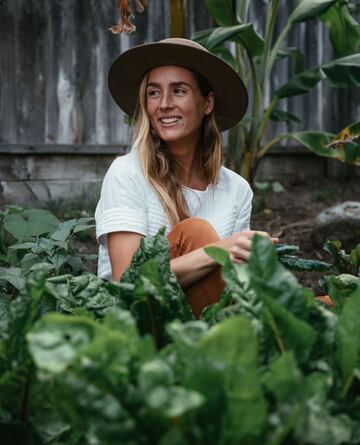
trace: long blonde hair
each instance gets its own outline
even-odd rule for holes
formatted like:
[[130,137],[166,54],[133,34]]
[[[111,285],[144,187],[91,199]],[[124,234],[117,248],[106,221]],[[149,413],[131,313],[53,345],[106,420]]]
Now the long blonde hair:
[[[172,226],[190,216],[189,211],[182,190],[182,186],[179,180],[182,168],[171,156],[164,143],[152,128],[146,107],[146,90],[148,75],[146,74],[140,86],[133,133],[133,147],[138,150],[141,166],[145,176],[155,189]],[[204,116],[200,141],[197,153],[200,163],[203,167],[206,178],[212,184],[216,184],[222,163],[222,143],[219,129],[215,120],[214,111],[208,115]],[[193,72],[203,96],[207,97],[211,90],[209,83],[200,75]]]

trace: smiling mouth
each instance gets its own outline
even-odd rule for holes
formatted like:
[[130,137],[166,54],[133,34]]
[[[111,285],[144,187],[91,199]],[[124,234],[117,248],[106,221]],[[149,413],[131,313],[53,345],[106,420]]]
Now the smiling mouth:
[[181,119],[181,117],[177,116],[176,117],[172,117],[162,118],[159,119],[160,123],[164,125],[171,125],[176,123],[180,121]]

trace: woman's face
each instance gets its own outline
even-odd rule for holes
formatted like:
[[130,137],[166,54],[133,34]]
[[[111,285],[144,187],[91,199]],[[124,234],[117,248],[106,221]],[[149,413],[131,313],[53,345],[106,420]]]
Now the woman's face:
[[212,92],[208,97],[203,97],[200,90],[196,79],[192,71],[181,67],[173,66],[162,66],[151,70],[148,77],[146,89],[146,107],[152,126],[163,141],[169,144],[176,143],[197,144],[199,138],[201,126],[204,116],[212,112],[214,105],[214,97]]

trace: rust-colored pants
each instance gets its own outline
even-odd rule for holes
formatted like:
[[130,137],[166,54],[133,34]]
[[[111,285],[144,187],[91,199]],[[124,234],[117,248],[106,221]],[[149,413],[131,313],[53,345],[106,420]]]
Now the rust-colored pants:
[[[170,260],[186,254],[196,249],[203,247],[220,239],[212,225],[205,220],[198,218],[189,218],[175,225],[167,237],[170,245]],[[221,277],[220,267],[219,266],[198,281],[184,289],[188,302],[191,307],[196,318],[199,318],[203,309],[209,305],[218,302],[222,291],[225,286]]]

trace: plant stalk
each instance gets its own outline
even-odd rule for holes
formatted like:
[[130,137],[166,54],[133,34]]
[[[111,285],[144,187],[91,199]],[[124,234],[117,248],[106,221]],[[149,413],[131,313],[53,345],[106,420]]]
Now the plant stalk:
[[245,23],[247,22],[250,0],[240,0],[240,4],[239,4],[237,17],[240,22]]
[[265,112],[262,119],[257,133],[255,138],[255,142],[256,146],[261,144],[261,141],[264,135],[268,122],[270,118],[271,114],[277,105],[280,99],[276,96],[275,97]]
[[184,38],[186,35],[186,0],[171,0],[171,37],[179,37]]

